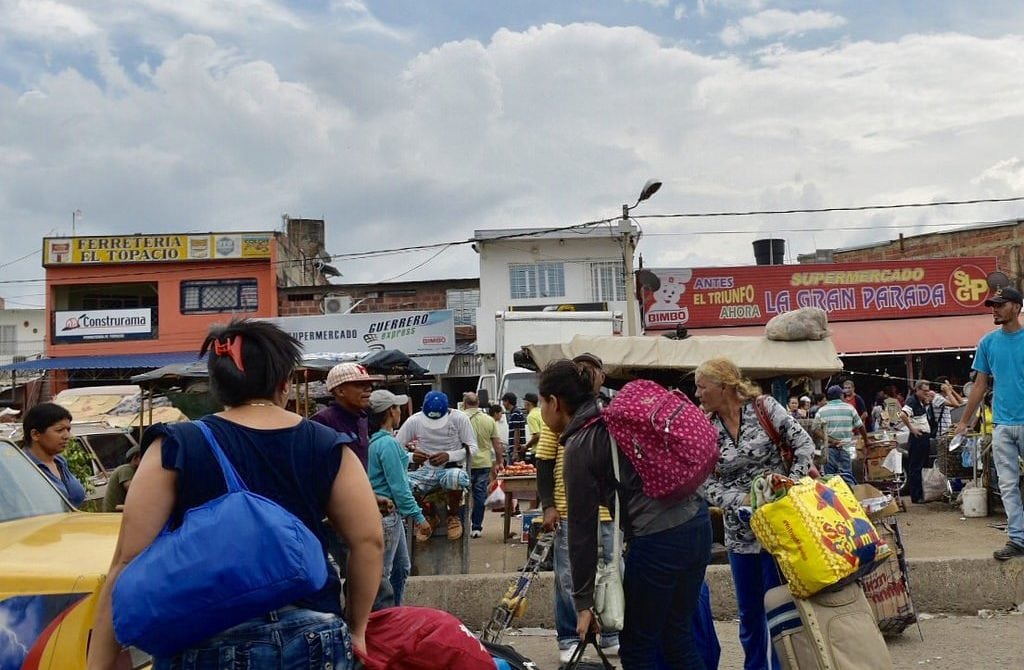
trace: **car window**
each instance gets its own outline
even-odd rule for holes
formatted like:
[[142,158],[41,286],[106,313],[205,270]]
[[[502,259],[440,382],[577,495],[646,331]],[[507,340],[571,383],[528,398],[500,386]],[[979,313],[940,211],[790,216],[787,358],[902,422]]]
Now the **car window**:
[[125,456],[127,452],[135,443],[126,433],[110,433],[108,434],[92,434],[81,436],[86,439],[105,470],[112,471],[117,467],[127,462]]
[[46,479],[45,475],[10,442],[0,441],[0,522],[23,518],[70,511],[69,505]]

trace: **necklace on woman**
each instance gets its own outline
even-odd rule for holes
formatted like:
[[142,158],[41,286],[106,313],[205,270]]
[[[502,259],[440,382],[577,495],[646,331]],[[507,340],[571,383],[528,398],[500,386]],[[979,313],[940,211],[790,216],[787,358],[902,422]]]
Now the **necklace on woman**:
[[259,407],[277,407],[278,405],[272,402],[248,402],[243,404],[245,405]]

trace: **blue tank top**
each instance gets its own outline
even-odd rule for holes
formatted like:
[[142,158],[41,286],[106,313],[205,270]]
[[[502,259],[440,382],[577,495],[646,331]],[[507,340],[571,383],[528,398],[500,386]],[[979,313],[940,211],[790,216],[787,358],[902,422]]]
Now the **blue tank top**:
[[[292,603],[297,607],[341,615],[339,577],[327,559],[328,531],[324,518],[332,486],[341,464],[342,448],[350,439],[327,427],[305,420],[290,428],[272,429],[249,428],[212,415],[201,418],[208,425],[225,454],[249,489],[277,503],[300,519],[320,541],[328,568],[328,581],[322,590],[309,598]],[[185,512],[226,493],[227,488],[221,470],[198,428],[188,422],[169,424],[155,424],[145,432],[142,442],[143,451],[158,437],[162,438],[162,462],[164,469],[178,471],[177,498],[170,518],[172,529],[179,526]],[[216,548],[211,548],[211,560],[231,558],[218,556]]]

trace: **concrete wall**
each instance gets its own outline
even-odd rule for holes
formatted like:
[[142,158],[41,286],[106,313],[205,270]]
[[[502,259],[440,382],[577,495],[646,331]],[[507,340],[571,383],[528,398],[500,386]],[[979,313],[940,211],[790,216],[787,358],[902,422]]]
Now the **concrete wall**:
[[[910,561],[910,583],[912,600],[918,612],[976,615],[980,609],[1010,609],[1024,601],[1024,559],[999,562],[992,559],[919,559]],[[493,608],[517,574],[510,573],[409,578],[405,604],[427,606],[448,611],[474,629],[479,628],[490,616]],[[553,605],[554,582],[552,572],[538,574],[532,583],[527,598],[527,610],[515,626],[554,628]],[[724,620],[738,617],[729,566],[713,565],[708,568],[707,579],[712,593],[712,609],[716,619]]]

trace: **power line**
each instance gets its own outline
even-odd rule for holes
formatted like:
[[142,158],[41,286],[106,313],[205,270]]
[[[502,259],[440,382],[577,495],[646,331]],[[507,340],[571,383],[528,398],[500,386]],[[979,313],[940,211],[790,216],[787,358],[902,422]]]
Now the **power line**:
[[762,210],[719,212],[666,214],[633,215],[637,218],[698,218],[736,216],[777,215],[803,213],[816,213],[847,212],[931,207],[976,204],[1000,203],[1024,201],[1024,195],[1013,197],[944,201],[907,203],[884,205],[872,205],[839,207],[809,208],[782,210]]

